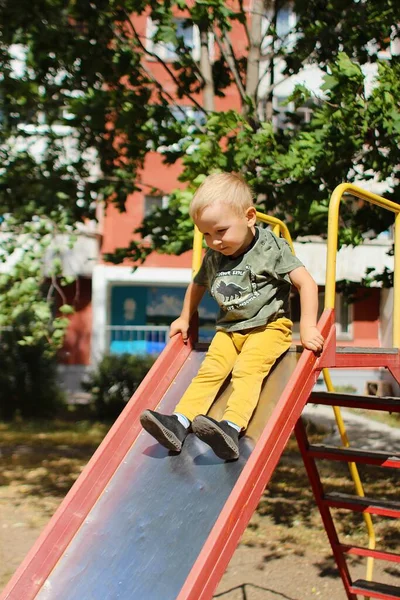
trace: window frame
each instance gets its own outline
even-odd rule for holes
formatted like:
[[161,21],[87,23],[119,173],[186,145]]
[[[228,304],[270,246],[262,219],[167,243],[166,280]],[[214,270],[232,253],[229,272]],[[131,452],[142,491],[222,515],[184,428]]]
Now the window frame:
[[[144,194],[143,197],[143,218],[145,218],[151,214],[154,209],[162,208],[163,209],[168,207],[169,199],[168,195],[164,195]],[[154,203],[152,207],[147,207],[147,200],[150,199],[160,200],[160,204]]]
[[287,112],[295,113],[302,117],[302,121],[306,124],[310,123],[314,111],[312,107],[305,104],[296,108],[294,102],[285,103],[288,97],[274,95],[272,101],[272,105],[274,113],[272,119],[274,130],[284,130],[294,126],[289,123],[284,123]]
[[[156,55],[155,57],[147,56],[147,60],[156,61],[157,57],[164,62],[169,63],[175,62],[177,60],[177,56],[174,50],[171,50],[171,44],[167,44],[163,42],[153,43],[153,37],[157,30],[157,22],[152,20],[148,15],[146,25],[146,50]],[[191,24],[192,34],[192,56],[195,61],[200,61],[200,33],[198,27],[193,23]],[[189,19],[174,17],[173,19],[177,24],[180,22],[189,21]],[[210,35],[209,38],[210,53],[213,46],[213,42],[210,46]]]
[[[351,303],[347,303],[347,315],[344,319],[344,311],[346,311],[346,304],[344,295],[338,292],[337,291],[335,299],[335,316],[336,336],[338,341],[350,341],[354,340],[354,305]],[[325,288],[321,288],[318,293],[319,306],[318,315],[318,321],[324,309]],[[293,338],[297,343],[300,339],[300,321],[293,321]],[[298,296],[298,302],[300,302],[299,296],[297,290],[291,293],[291,305],[294,297]],[[347,321],[346,327],[347,331],[343,331],[343,327]]]

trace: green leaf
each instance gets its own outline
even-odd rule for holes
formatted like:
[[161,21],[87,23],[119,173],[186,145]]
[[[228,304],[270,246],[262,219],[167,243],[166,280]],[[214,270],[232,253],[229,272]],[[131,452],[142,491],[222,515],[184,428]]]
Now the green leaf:
[[64,304],[59,308],[59,312],[63,313],[61,314],[69,315],[74,314],[75,310],[71,305]]

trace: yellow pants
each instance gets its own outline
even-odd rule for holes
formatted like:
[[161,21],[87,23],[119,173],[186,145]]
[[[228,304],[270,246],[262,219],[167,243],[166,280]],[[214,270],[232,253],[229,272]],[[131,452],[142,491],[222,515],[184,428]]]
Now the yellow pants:
[[264,326],[238,332],[228,333],[219,330],[214,337],[201,367],[173,412],[184,414],[190,421],[200,414],[207,414],[222,384],[232,370],[232,392],[228,400],[223,419],[228,420],[245,429],[258,402],[263,380],[267,375],[278,358],[290,347],[292,338],[292,322],[286,318],[281,318]]

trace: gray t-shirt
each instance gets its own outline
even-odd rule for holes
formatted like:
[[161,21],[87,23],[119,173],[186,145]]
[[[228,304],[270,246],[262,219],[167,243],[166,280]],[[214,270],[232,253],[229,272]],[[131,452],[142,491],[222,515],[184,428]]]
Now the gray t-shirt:
[[207,287],[220,308],[216,323],[216,329],[230,332],[243,330],[264,325],[282,317],[290,318],[290,306],[289,299],[291,284],[288,274],[295,269],[304,265],[293,255],[286,240],[279,238],[270,230],[256,227],[256,234],[252,244],[244,253],[235,258],[229,257],[210,249],[206,253],[199,271],[193,279],[196,284]]

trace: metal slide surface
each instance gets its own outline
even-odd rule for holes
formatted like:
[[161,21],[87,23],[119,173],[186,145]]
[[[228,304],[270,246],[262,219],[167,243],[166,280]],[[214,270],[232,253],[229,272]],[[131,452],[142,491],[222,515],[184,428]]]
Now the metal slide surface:
[[[146,433],[142,431],[62,556],[36,596],[40,600],[105,600],[109,599],[172,600],[177,597],[213,526],[246,463],[256,439],[261,432],[295,367],[298,359],[297,351],[287,353],[279,362],[264,386],[260,402],[248,430],[250,437],[241,438],[241,455],[237,462],[226,463],[217,458],[210,449],[192,434],[187,437],[181,455],[171,455]],[[199,367],[204,355],[204,350],[195,350],[190,354],[176,378],[163,397],[158,407],[161,412],[171,412]],[[210,414],[218,418],[223,410],[224,398],[229,392],[229,386],[221,394]]]

